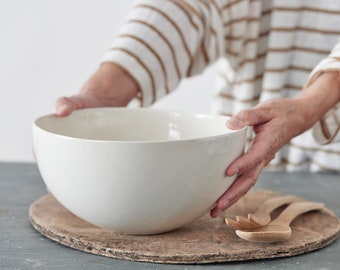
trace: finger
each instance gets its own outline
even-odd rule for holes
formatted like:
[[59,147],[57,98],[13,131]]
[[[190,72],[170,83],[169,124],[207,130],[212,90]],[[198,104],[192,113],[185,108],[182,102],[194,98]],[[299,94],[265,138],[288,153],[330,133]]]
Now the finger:
[[85,108],[85,104],[86,104],[83,96],[77,95],[79,96],[66,97],[62,97],[57,100],[56,105],[56,114],[59,116],[65,116],[69,115],[72,111],[79,109]]
[[266,106],[262,105],[258,107],[256,105],[253,109],[243,110],[239,112],[235,115],[230,118],[226,123],[227,127],[231,129],[240,129],[244,127],[245,126],[253,126],[262,124],[270,120],[270,114],[269,114]]
[[241,129],[246,126],[244,122],[239,119],[238,117],[234,116],[231,117],[231,118],[226,121],[226,124],[227,128],[234,130]]
[[238,177],[231,186],[218,200],[215,208],[211,210],[210,215],[213,217],[217,217],[223,211],[228,208],[235,203],[249,191],[255,184],[259,176],[265,166],[261,165],[245,174]]
[[262,143],[257,144],[259,145],[255,145],[250,149],[243,155],[232,163],[227,169],[226,171],[226,175],[230,177],[239,174],[243,174],[253,168],[255,168],[264,160],[266,155],[267,155],[268,150],[266,145],[262,145]]
[[[277,150],[281,147],[280,142],[280,135],[275,136],[270,132],[259,132],[256,136],[252,145],[247,152],[240,157],[231,164],[226,170],[225,174],[228,176],[232,176],[238,174],[243,174],[248,171],[258,166],[266,160],[267,163],[274,158]],[[269,130],[273,129],[270,126],[268,129]]]
[[210,216],[213,218],[215,218],[219,216],[223,211],[223,210],[217,207],[214,207],[210,212]]
[[65,116],[69,115],[72,111],[76,109],[77,105],[72,102],[70,98],[66,97],[62,97],[58,99],[55,106],[57,116]]

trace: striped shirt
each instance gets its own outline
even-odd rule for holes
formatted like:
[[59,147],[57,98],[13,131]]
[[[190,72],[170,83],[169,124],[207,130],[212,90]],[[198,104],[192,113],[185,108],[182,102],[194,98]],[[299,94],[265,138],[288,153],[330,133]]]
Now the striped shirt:
[[[135,78],[140,88],[139,98],[142,106],[148,106],[175,89],[183,78],[200,73],[210,64],[218,60],[219,68],[214,96],[213,113],[232,115],[241,110],[250,108],[260,102],[275,98],[297,96],[305,85],[310,83],[322,72],[328,70],[340,70],[340,44],[337,40],[340,36],[340,0],[167,0],[143,0],[136,3],[129,14],[126,22],[102,60],[117,63]],[[329,171],[340,172],[340,102],[325,115],[325,117],[310,130],[294,138],[278,152],[274,160],[270,163],[269,168],[293,171],[299,170],[312,171]]]

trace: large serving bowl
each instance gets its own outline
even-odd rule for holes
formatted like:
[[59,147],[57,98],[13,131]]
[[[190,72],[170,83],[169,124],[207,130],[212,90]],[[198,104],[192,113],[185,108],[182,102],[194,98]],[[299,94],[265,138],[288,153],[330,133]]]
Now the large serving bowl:
[[193,221],[209,211],[216,201],[233,182],[235,177],[225,177],[225,170],[229,164],[244,152],[246,129],[234,131],[228,130],[225,125],[227,117],[173,112],[149,109],[102,108],[79,110],[64,118],[51,115],[44,116],[36,120],[33,125],[34,148],[39,169],[43,179],[50,191],[62,205],[77,216],[95,225],[126,234],[151,234],[169,231],[180,227]]

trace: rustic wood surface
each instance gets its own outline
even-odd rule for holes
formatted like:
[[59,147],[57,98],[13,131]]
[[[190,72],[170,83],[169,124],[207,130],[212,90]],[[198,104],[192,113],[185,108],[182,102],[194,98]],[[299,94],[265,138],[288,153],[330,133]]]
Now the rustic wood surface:
[[125,235],[105,230],[90,224],[75,216],[58,203],[54,197],[48,194],[35,201],[30,207],[29,214],[32,225],[42,234],[55,241],[72,248],[86,252],[114,258],[138,261],[179,264],[197,264],[238,261],[293,256],[325,247],[337,239],[340,234],[340,222],[333,212],[327,209],[320,211],[309,212],[295,219],[291,225],[293,233],[289,241],[271,244],[254,243],[245,241],[237,237],[233,230],[227,227],[224,221],[224,216],[233,217],[237,215],[245,215],[250,212],[255,212],[258,206],[267,199],[283,194],[266,190],[254,190],[246,195],[236,204],[227,210],[222,217],[215,219],[205,216],[193,223],[172,232],[157,235],[139,236]]

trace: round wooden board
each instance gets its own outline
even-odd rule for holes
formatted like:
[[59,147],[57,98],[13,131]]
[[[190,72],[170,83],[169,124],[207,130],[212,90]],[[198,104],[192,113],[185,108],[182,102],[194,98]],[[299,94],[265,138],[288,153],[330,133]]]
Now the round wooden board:
[[[109,257],[137,261],[178,264],[198,264],[284,257],[296,255],[325,247],[337,239],[340,234],[340,222],[334,213],[327,209],[320,211],[312,211],[296,218],[291,225],[292,229],[292,236],[288,241],[270,244],[248,242],[241,239],[225,224],[223,217],[212,219],[207,215],[191,224],[171,232],[157,235],[137,236],[120,234],[94,226],[80,219],[61,206],[52,195],[45,195],[36,201],[30,206],[29,213],[31,223],[39,232],[51,239],[69,247],[86,252]],[[243,197],[240,201],[225,212],[224,216],[234,217],[236,215],[245,215],[250,212],[254,212],[259,205],[269,198],[283,194],[265,190],[254,190]]]

